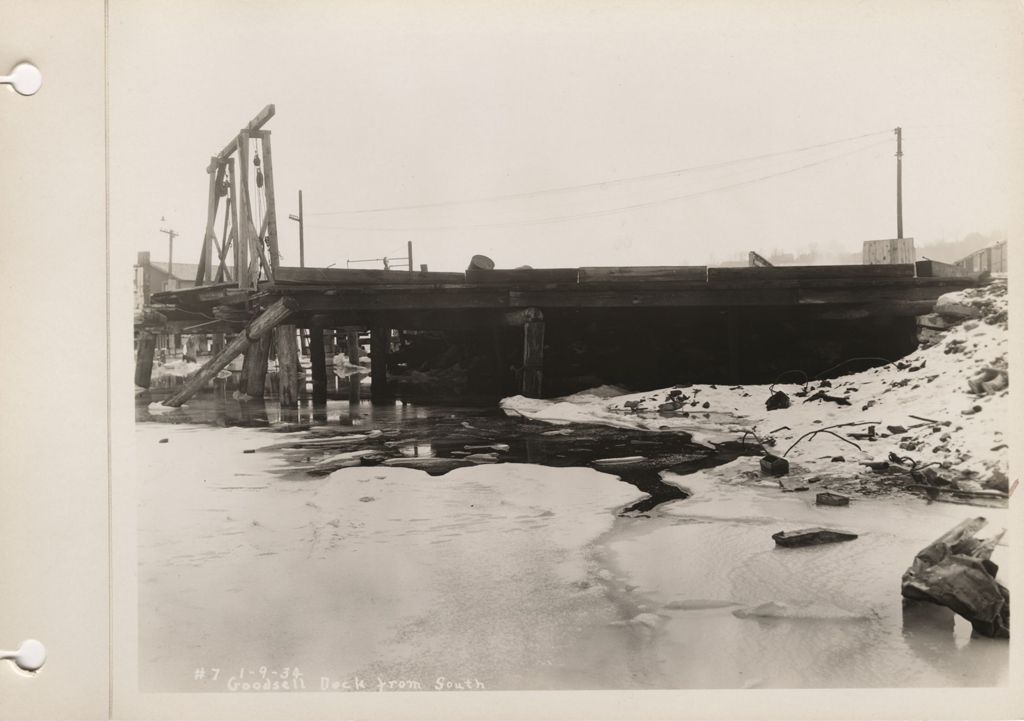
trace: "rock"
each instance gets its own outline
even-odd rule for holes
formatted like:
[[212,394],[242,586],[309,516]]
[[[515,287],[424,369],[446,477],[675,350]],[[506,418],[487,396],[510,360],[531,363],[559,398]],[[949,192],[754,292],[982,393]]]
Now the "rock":
[[996,544],[1001,539],[1003,532],[985,540],[976,539],[976,533],[988,523],[983,517],[966,519],[918,553],[902,578],[902,595],[908,599],[929,601],[949,608],[969,621],[976,632],[989,637],[1009,638],[1009,591],[996,580],[997,566],[989,560]]
[[932,313],[918,317],[918,325],[923,328],[938,330],[946,330],[953,327],[957,324],[956,320],[944,317],[938,313]]
[[815,527],[791,531],[781,531],[771,535],[777,545],[785,547],[798,547],[848,541],[858,538],[857,534],[819,527]]
[[968,380],[968,384],[971,391],[977,395],[985,395],[1000,392],[1008,387],[1008,376],[1005,370],[999,368],[985,367],[974,376]]
[[1008,476],[999,469],[993,469],[988,479],[986,479],[982,485],[986,488],[1003,492],[1008,494],[1009,490]]
[[766,410],[771,411],[790,407],[791,403],[788,395],[781,391],[774,391],[766,402]]
[[979,318],[981,314],[979,310],[975,307],[958,302],[946,296],[940,296],[936,303],[934,311],[942,316],[955,320],[973,319]]
[[163,444],[167,443],[169,442],[169,438],[163,438],[159,440],[158,443]]
[[886,427],[889,433],[893,435],[899,435],[903,434],[907,432],[907,428],[899,425],[890,425]]
[[839,456],[835,456],[831,458],[832,463],[833,462],[845,462],[845,457],[840,455]]
[[977,413],[981,411],[982,407],[979,405],[975,405],[970,408],[961,411],[961,415],[972,415]]

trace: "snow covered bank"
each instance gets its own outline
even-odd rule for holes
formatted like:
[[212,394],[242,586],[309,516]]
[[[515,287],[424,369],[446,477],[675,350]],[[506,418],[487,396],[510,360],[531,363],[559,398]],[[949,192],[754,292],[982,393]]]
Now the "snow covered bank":
[[[774,385],[687,385],[608,398],[584,394],[553,400],[535,400],[517,396],[501,401],[506,413],[552,423],[592,423],[654,431],[686,431],[697,443],[712,444],[743,438],[745,431],[753,431],[769,452],[787,457],[793,478],[819,478],[825,486],[875,474],[865,463],[876,463],[876,470],[909,476],[910,467],[932,464],[933,472],[964,490],[983,492],[986,487],[1006,488],[1009,394],[1005,387],[1008,351],[1006,281],[994,281],[987,286],[944,295],[935,306],[943,328],[931,337],[929,344],[898,362],[836,379]],[[766,403],[775,391],[783,393],[771,407]],[[997,381],[984,388],[978,384],[986,377]],[[838,425],[832,432],[800,437]],[[894,462],[891,453],[904,460],[902,465]],[[756,469],[756,458],[744,462]]]

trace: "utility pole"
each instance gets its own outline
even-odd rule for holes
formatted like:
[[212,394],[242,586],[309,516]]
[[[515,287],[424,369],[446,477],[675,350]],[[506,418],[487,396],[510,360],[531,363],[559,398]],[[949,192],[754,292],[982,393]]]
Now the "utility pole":
[[303,203],[302,191],[301,188],[298,192],[298,204],[299,210],[298,215],[292,214],[289,215],[289,219],[299,222],[299,253],[300,267],[304,267],[304,236]]
[[896,154],[897,162],[897,236],[899,240],[903,238],[902,194],[902,127],[897,127],[894,131],[897,141],[897,150]]
[[[179,235],[174,229],[160,229],[160,232],[168,235],[169,241],[168,270],[168,278],[167,285],[169,286],[174,276],[173,273],[173,242],[175,237]],[[168,287],[164,290],[171,289],[171,288]]]

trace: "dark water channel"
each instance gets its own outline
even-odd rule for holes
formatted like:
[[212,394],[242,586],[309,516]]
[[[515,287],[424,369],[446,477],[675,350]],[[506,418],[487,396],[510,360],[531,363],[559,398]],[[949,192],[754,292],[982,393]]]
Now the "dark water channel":
[[[326,408],[281,411],[275,403],[243,402],[222,398],[195,398],[184,408],[161,414],[151,414],[147,407],[149,399],[137,402],[137,422],[209,424],[215,426],[265,427],[268,432],[267,445],[251,452],[276,452],[288,461],[280,475],[290,480],[328,474],[343,467],[388,465],[418,468],[435,477],[460,467],[484,463],[527,463],[555,467],[587,467],[616,476],[649,496],[623,510],[622,514],[643,514],[665,502],[686,498],[688,494],[676,486],[663,482],[659,474],[665,470],[685,474],[727,463],[742,455],[756,455],[756,446],[736,443],[721,444],[714,451],[692,443],[687,433],[638,431],[595,425],[574,424],[558,426],[506,415],[492,404],[428,405],[400,402],[392,404],[351,406],[346,402],[329,402]],[[287,439],[273,437],[277,434],[288,434]]]

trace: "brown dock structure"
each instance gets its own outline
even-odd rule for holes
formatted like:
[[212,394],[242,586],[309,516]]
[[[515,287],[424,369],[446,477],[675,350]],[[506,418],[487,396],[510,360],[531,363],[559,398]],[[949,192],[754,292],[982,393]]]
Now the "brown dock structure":
[[[261,397],[271,346],[278,357],[282,405],[297,403],[300,369],[296,347],[297,328],[309,332],[313,403],[326,401],[325,332],[348,340],[350,362],[358,362],[360,333],[370,332],[371,398],[389,398],[387,354],[392,331],[477,330],[498,335],[518,332],[520,352],[507,355],[495,340],[496,365],[515,369],[517,391],[532,398],[546,394],[547,354],[560,352],[565,341],[583,328],[626,336],[639,349],[634,353],[619,352],[621,362],[666,363],[663,356],[722,367],[721,376],[736,381],[767,377],[786,367],[781,357],[757,369],[750,356],[810,338],[827,326],[839,338],[856,333],[891,337],[886,352],[907,354],[916,347],[916,317],[930,312],[938,296],[977,283],[980,275],[934,261],[868,265],[774,266],[752,261],[751,267],[649,266],[497,269],[475,261],[463,272],[280,266],[270,132],[263,127],[274,116],[274,105],[265,107],[209,162],[208,219],[194,287],[153,293],[149,307],[135,317],[138,332],[136,384],[146,388],[153,359],[152,332],[223,334],[230,338],[164,405],[180,406],[240,355],[244,354],[242,392]],[[718,356],[697,357],[712,334],[723,350]],[[257,187],[250,187],[250,165],[256,167]],[[266,202],[253,202],[257,192]],[[351,390],[358,397],[358,379]]]

